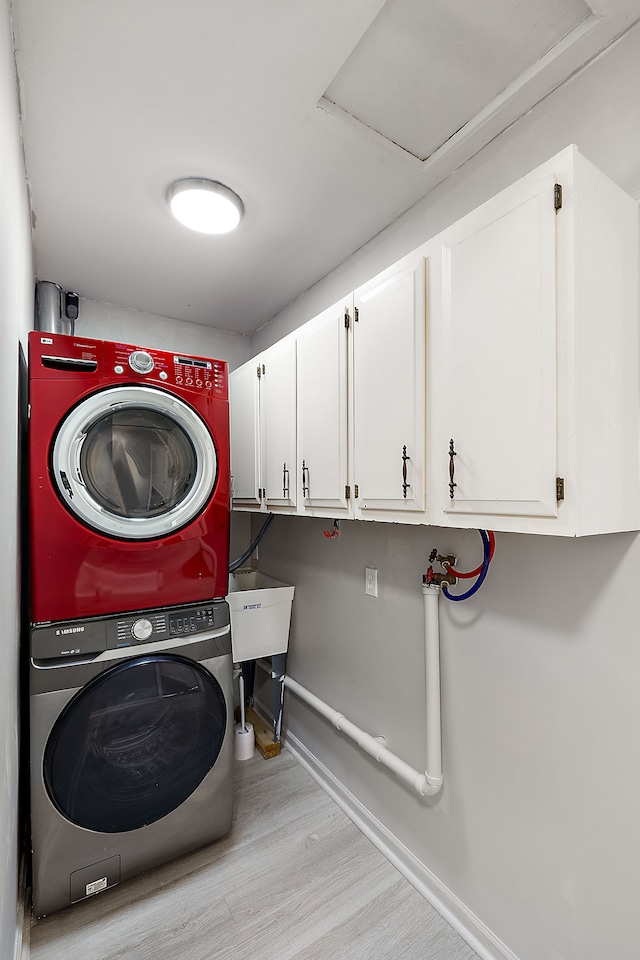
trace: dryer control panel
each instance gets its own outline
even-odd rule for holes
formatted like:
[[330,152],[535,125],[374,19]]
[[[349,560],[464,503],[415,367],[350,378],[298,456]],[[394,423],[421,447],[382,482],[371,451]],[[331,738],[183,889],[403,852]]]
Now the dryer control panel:
[[227,373],[227,365],[224,361],[178,354],[120,343],[104,342],[104,362],[106,368],[124,379],[130,380],[133,374],[136,380],[153,381],[169,386],[175,386],[195,392],[224,399],[228,398]]
[[228,604],[222,600],[168,608],[139,611],[120,615],[37,625],[31,631],[31,655],[34,661],[56,660],[61,661],[97,656],[107,650],[139,647],[160,641],[202,636],[229,625],[230,617]]
[[29,336],[30,361],[32,365],[32,375],[49,379],[87,379],[96,383],[139,382],[154,383],[160,386],[177,387],[182,391],[228,400],[228,366],[226,361],[154,349],[145,346],[112,341],[103,341],[61,334],[51,334],[34,331]]

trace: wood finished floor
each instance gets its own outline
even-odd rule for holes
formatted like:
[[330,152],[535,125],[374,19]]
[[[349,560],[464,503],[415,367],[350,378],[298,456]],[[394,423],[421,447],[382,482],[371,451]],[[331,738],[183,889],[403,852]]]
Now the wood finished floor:
[[395,869],[286,751],[279,757],[264,761],[259,755],[236,765],[234,829],[229,837],[35,924],[31,931],[31,960],[248,960],[478,960],[474,952]]

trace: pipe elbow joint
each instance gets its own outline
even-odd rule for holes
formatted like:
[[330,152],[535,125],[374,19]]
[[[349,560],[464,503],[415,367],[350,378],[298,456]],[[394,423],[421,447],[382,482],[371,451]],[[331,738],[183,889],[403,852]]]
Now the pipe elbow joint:
[[420,784],[418,791],[421,796],[433,796],[441,791],[443,784],[443,776],[436,777],[432,777],[425,773],[420,779]]

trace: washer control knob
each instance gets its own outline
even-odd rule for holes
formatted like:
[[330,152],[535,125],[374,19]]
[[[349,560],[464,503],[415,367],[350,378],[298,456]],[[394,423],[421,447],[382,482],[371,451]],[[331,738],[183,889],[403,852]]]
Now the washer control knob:
[[150,354],[145,351],[140,350],[138,351],[134,351],[129,357],[129,366],[136,372],[142,374],[150,373],[154,367],[154,361]]
[[164,381],[168,380],[168,375],[166,371],[161,371],[159,374],[159,378]]
[[124,372],[124,367],[119,364],[114,367],[114,372],[117,374],[123,374]]
[[131,628],[131,633],[136,640],[143,641],[148,639],[153,632],[153,627],[151,622],[147,618],[143,618],[136,621]]

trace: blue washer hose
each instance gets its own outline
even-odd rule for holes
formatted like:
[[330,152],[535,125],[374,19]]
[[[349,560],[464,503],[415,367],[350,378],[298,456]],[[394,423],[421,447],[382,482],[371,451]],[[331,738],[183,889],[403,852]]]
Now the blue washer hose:
[[483,542],[484,554],[482,568],[477,580],[471,588],[465,593],[455,595],[449,593],[447,587],[443,585],[442,593],[448,600],[457,602],[465,600],[471,597],[478,591],[484,580],[488,571],[491,557],[490,552],[490,540],[485,530],[478,530]]

